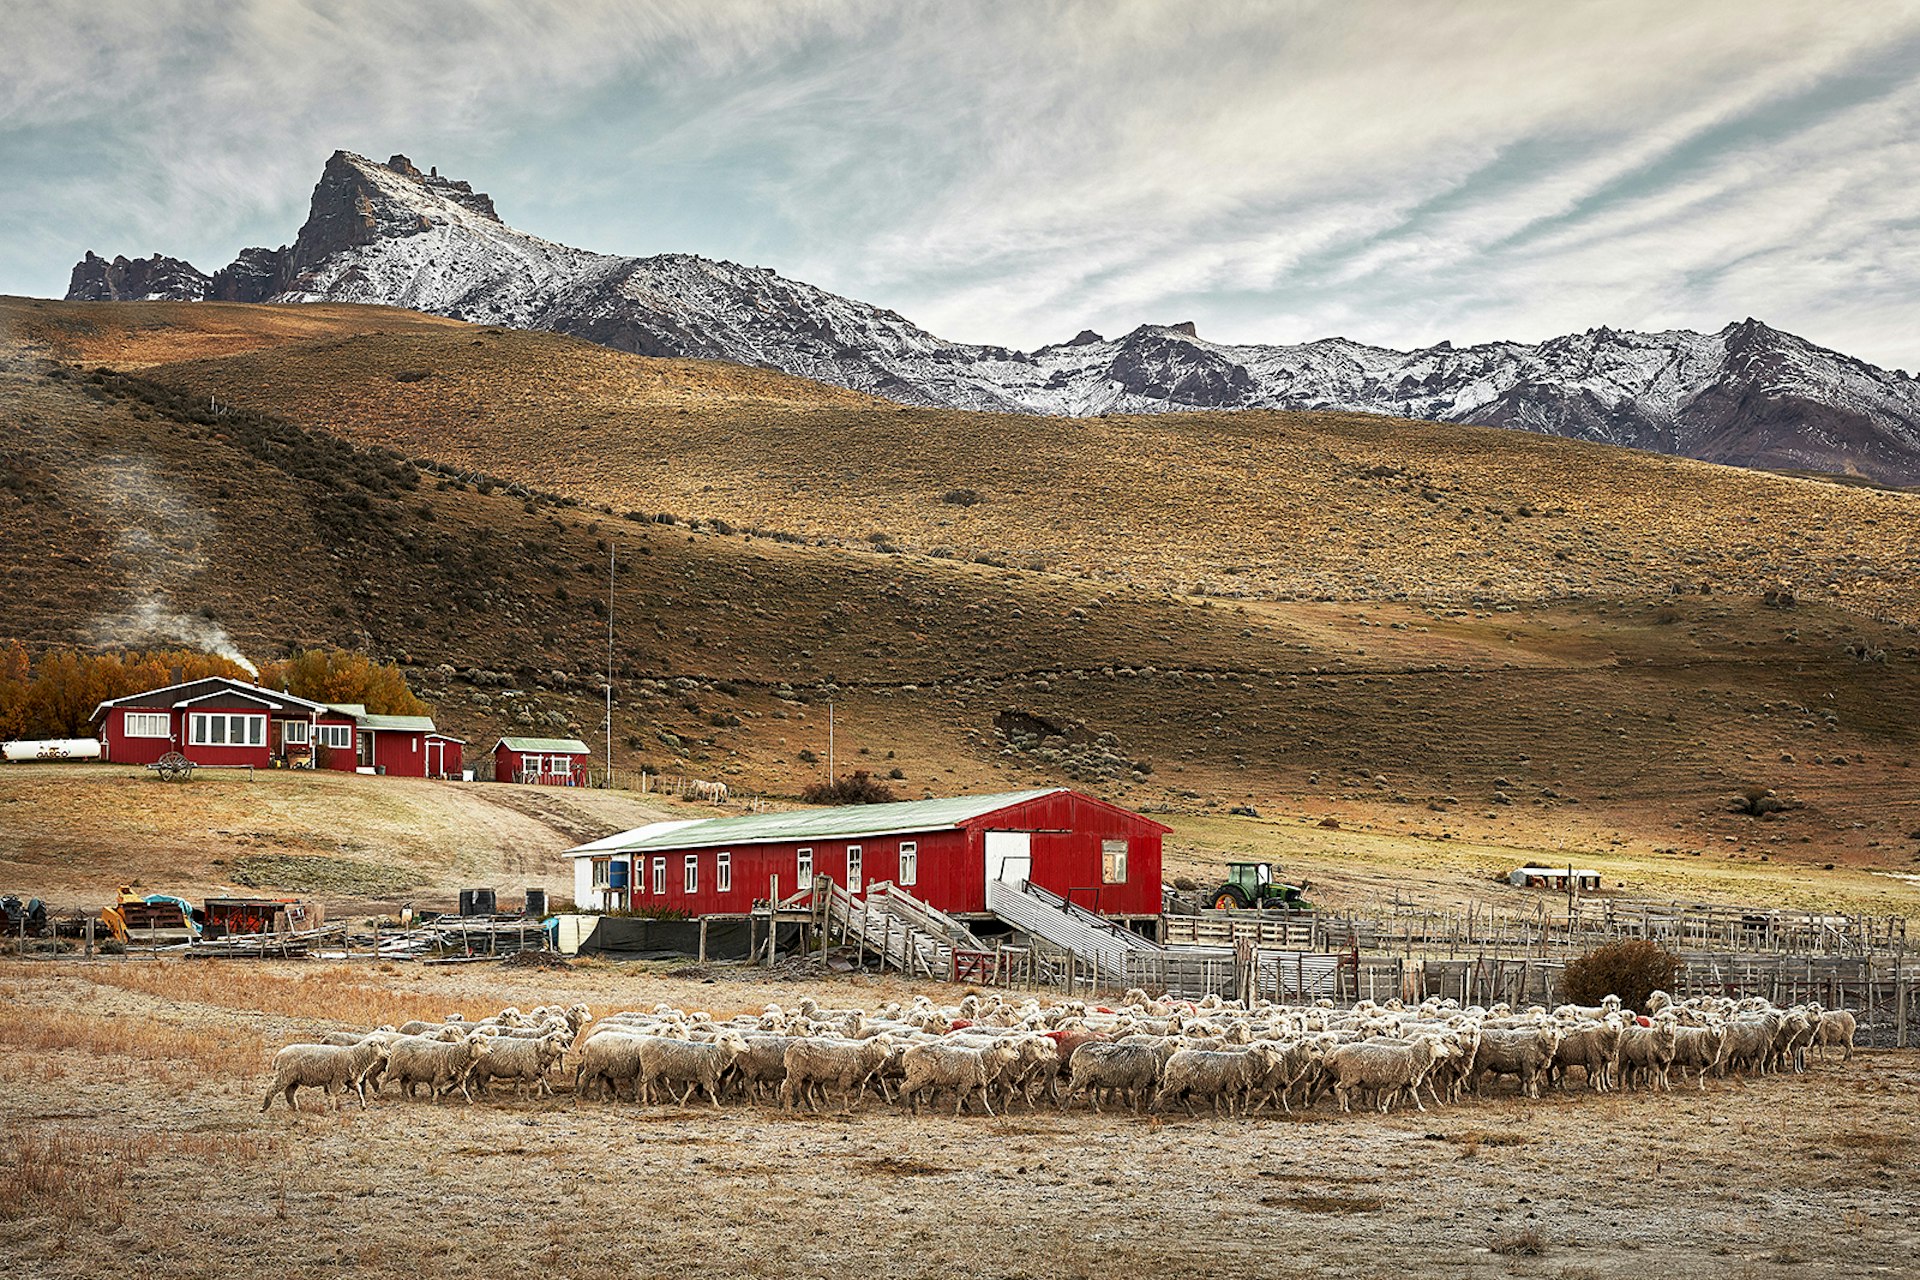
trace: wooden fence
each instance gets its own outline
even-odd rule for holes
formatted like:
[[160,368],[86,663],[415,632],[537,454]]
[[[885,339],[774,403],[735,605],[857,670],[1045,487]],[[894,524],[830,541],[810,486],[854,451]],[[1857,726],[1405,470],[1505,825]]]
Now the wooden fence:
[[[1709,995],[1736,998],[1761,995],[1779,1006],[1817,1001],[1823,1007],[1852,1009],[1859,1023],[1858,1044],[1903,1048],[1920,1042],[1920,1030],[1912,1024],[1920,1012],[1920,956],[1899,953],[1891,957],[1801,957],[1751,953],[1708,953],[1684,953],[1671,993],[1680,998]],[[1360,968],[1381,971],[1378,977],[1359,985],[1382,989],[1397,985],[1410,1001],[1436,996],[1484,1006],[1501,1001],[1517,1007],[1536,1004],[1552,1007],[1566,1000],[1560,985],[1565,961],[1488,956],[1448,959],[1366,958]],[[1389,968],[1399,982],[1386,981]]]
[[1677,952],[1706,951],[1798,957],[1883,957],[1915,949],[1908,939],[1908,919],[1670,902],[1591,898],[1572,901],[1556,899],[1518,910],[1478,903],[1443,909],[1392,902],[1354,910],[1301,913],[1202,912],[1165,917],[1167,942],[1230,946],[1251,927],[1258,945],[1278,944],[1328,952],[1351,950],[1397,954],[1411,958],[1465,958],[1495,955],[1513,959],[1566,957],[1614,941],[1646,938]]

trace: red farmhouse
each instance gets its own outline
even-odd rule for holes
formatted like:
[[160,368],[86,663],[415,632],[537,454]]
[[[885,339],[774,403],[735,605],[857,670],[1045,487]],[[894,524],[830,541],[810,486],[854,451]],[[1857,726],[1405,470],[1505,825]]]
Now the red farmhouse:
[[592,751],[585,743],[575,739],[558,739],[503,737],[493,750],[495,764],[494,775],[495,781],[566,786],[584,786],[587,782],[587,765]]
[[829,877],[858,896],[874,883],[889,881],[949,915],[984,915],[987,880],[1029,881],[1086,908],[1113,917],[1153,918],[1161,909],[1162,840],[1169,827],[1077,791],[1051,789],[1010,793],[654,824],[574,848],[576,899],[582,910],[669,908],[695,915],[748,912],[756,899],[767,899],[774,877],[783,898],[806,888],[816,875]]
[[103,702],[93,715],[106,760],[144,765],[176,750],[198,765],[232,765],[314,767],[323,760],[326,767],[346,771],[358,769],[412,777],[459,777],[462,742],[438,731],[428,717],[374,715],[357,704],[329,705],[225,677],[212,677]]

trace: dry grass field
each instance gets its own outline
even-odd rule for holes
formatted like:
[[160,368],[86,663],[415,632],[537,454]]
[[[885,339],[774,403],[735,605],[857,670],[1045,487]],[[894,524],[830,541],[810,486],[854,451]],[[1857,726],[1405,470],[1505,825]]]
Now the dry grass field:
[[[369,1109],[259,1112],[269,1056],[279,1045],[343,1025],[585,999],[598,1011],[672,1001],[724,1015],[798,997],[795,986],[720,969],[712,983],[656,966],[577,964],[567,972],[110,961],[0,964],[0,1124],[0,1239],[11,1275],[40,1278],[80,1274],[461,1276],[664,1274],[784,1276],[1389,1276],[1420,1269],[1469,1277],[1817,1276],[1906,1275],[1920,1246],[1920,1054],[1860,1053],[1852,1063],[1660,1096],[1569,1092],[1529,1104],[1503,1087],[1484,1100],[1423,1114],[1152,1120],[1047,1109],[1000,1118],[909,1115],[871,1103],[854,1115],[793,1116],[735,1104],[721,1112],[572,1101],[405,1104],[390,1092]],[[849,978],[803,988],[827,1001],[871,1003],[908,994],[895,981]]]
[[149,892],[223,896],[264,890],[318,894],[343,911],[405,902],[450,910],[460,887],[489,883],[517,900],[519,888],[537,885],[566,900],[573,894],[570,868],[558,854],[578,842],[693,810],[673,801],[621,791],[526,788],[486,783],[458,785],[394,777],[373,786],[355,775],[332,773],[202,773],[186,786],[162,783],[149,771],[137,767],[26,765],[0,774],[0,882],[64,905],[101,906],[129,878]]
[[[618,549],[615,765],[723,779],[737,790],[789,797],[825,774],[827,694],[835,699],[838,764],[890,774],[902,796],[1072,783],[1161,814],[1176,827],[1169,863],[1196,872],[1255,847],[1342,891],[1370,897],[1403,871],[1436,896],[1508,895],[1487,878],[1505,861],[1592,862],[1628,890],[1911,912],[1920,865],[1920,637],[1912,627],[1917,498],[1511,434],[1351,416],[1197,415],[1079,421],[865,410],[844,392],[753,369],[633,357],[578,343],[369,309],[87,305],[0,303],[0,395],[22,427],[0,442],[1,640],[94,646],[132,640],[144,604],[223,628],[250,654],[341,644],[403,663],[442,724],[483,750],[502,732],[600,734],[606,549]],[[67,815],[61,789],[0,769],[0,813],[21,870],[51,875],[90,848],[153,861],[153,875],[207,876],[231,851],[128,838],[126,824],[171,830],[167,816]],[[451,878],[488,867],[519,877],[521,830],[483,803],[448,838],[398,835],[373,798],[288,840],[350,841]],[[577,506],[416,473],[342,435],[581,497]],[[1770,786],[1799,806],[1765,822],[1727,811],[1731,795]],[[1001,731],[1043,720],[1068,741],[1033,749]],[[286,419],[201,412],[204,396],[271,407]],[[94,372],[95,363],[136,366],[184,391]],[[129,783],[119,797],[159,811],[177,797]],[[1769,607],[1760,593],[1778,577],[1797,586],[1792,608]],[[738,531],[753,524],[817,538],[805,545]],[[264,831],[239,814],[205,822],[209,831]],[[940,501],[956,485],[979,490],[972,507]],[[473,840],[464,865],[444,845]],[[683,523],[633,520],[666,509]]]

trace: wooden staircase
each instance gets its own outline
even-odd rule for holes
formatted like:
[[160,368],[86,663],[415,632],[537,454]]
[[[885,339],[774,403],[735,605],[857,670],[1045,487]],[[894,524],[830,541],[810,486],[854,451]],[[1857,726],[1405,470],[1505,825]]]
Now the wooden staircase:
[[863,897],[856,897],[828,877],[817,877],[813,888],[816,917],[823,939],[835,939],[875,958],[883,968],[891,967],[904,974],[945,981],[952,979],[954,950],[981,951],[989,949],[961,923],[887,881],[870,885]]

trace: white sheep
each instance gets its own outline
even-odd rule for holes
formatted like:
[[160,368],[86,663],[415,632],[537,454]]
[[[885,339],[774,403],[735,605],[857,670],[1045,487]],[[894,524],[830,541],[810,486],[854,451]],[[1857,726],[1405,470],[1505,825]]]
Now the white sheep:
[[403,1096],[411,1100],[415,1084],[427,1083],[431,1100],[437,1104],[442,1094],[458,1089],[470,1105],[473,1100],[467,1083],[476,1062],[494,1048],[489,1037],[472,1037],[450,1042],[426,1037],[408,1036],[395,1040],[391,1046],[387,1070],[400,1087]]
[[862,1040],[801,1037],[787,1048],[784,1058],[786,1077],[781,1086],[781,1101],[784,1108],[793,1110],[797,1099],[806,1103],[808,1110],[817,1110],[816,1097],[823,1102],[826,1087],[831,1086],[840,1091],[843,1108],[851,1109],[853,1098],[885,1064],[894,1047],[894,1038],[885,1034]]
[[715,1109],[720,1108],[719,1091],[722,1078],[746,1047],[746,1042],[734,1032],[726,1031],[709,1041],[680,1040],[661,1037],[643,1037],[639,1042],[638,1100],[649,1104],[656,1100],[656,1089],[674,1097],[674,1085],[684,1086],[676,1097],[683,1108],[696,1090],[705,1092]]
[[1012,1041],[1004,1039],[983,1045],[952,1043],[917,1044],[906,1049],[900,1060],[905,1074],[900,1096],[907,1101],[914,1114],[918,1114],[921,1094],[950,1088],[956,1091],[955,1115],[960,1114],[972,1092],[979,1091],[983,1108],[989,1116],[994,1115],[989,1096],[990,1086],[1000,1072],[1020,1059],[1020,1047]]
[[1425,1111],[1417,1090],[1432,1066],[1452,1052],[1447,1045],[1436,1037],[1422,1036],[1409,1041],[1374,1039],[1339,1046],[1328,1053],[1324,1063],[1341,1111],[1349,1112],[1352,1093],[1356,1090],[1372,1091],[1378,1110],[1385,1113],[1394,1099],[1403,1093],[1411,1096],[1418,1110]]
[[334,1094],[352,1088],[357,1092],[362,1106],[367,1105],[363,1080],[369,1072],[386,1063],[389,1051],[386,1043],[376,1035],[370,1035],[350,1045],[300,1044],[285,1046],[275,1056],[273,1082],[266,1093],[261,1112],[269,1110],[275,1095],[284,1094],[289,1110],[297,1110],[295,1095],[299,1087],[320,1087],[337,1110],[340,1103]]

